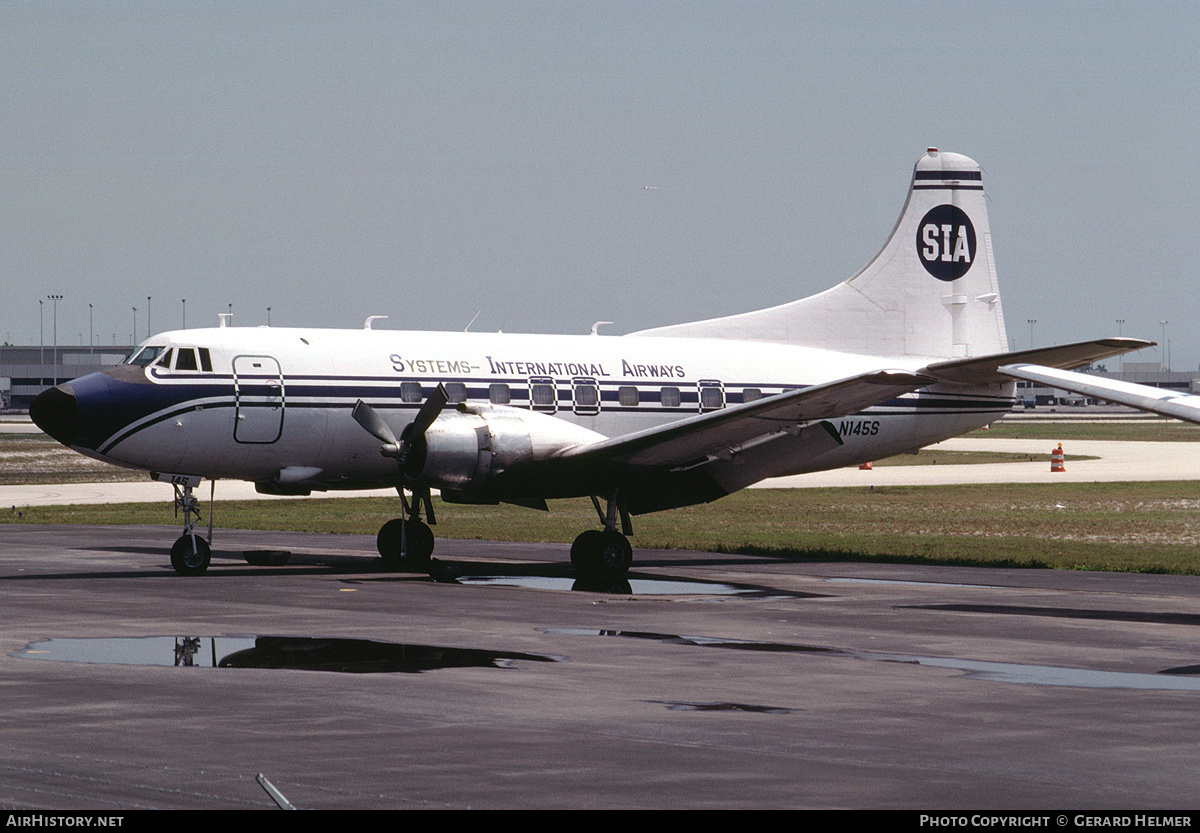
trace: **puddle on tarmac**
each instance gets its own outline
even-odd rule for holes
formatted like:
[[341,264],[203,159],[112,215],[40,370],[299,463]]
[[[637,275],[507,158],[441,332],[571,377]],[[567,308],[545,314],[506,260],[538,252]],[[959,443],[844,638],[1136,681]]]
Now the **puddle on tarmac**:
[[541,629],[546,633],[643,639],[681,645],[785,653],[820,653],[843,656],[864,661],[900,663],[932,667],[958,669],[970,678],[1007,683],[1088,688],[1200,691],[1200,666],[1184,666],[1151,673],[1100,671],[1090,669],[982,661],[949,657],[932,657],[843,650],[835,648],[783,643],[617,630],[564,628],[560,629]]
[[784,597],[788,594],[751,587],[712,582],[646,578],[624,579],[585,579],[581,578],[515,575],[466,575],[454,579],[459,584],[483,586],[510,586],[542,590],[564,590],[632,595],[678,595],[717,596],[731,598],[761,598]]
[[551,662],[560,658],[534,654],[451,647],[404,644],[355,639],[260,636],[229,636],[225,637],[150,637],[71,639],[49,639],[34,643],[13,656],[54,661],[105,664],[225,668],[261,668],[327,671],[346,673],[414,673],[444,668],[475,667],[510,667],[514,661]]
[[776,714],[780,715],[798,713],[803,710],[790,708],[738,703],[695,703],[668,701],[646,701],[666,706],[668,710],[677,711],[697,711],[701,712],[718,711],[736,711],[754,713]]
[[944,582],[915,581],[892,579],[876,579],[845,577],[835,577],[824,580],[828,583],[888,584],[895,584],[909,586],[921,586],[945,588],[949,587],[958,588],[985,589],[996,589],[995,585],[985,585]]
[[680,635],[650,632],[611,630],[603,629],[559,628],[561,629],[539,629],[540,632],[550,634],[596,636],[618,637],[665,642],[672,644],[727,648],[756,651],[792,653],[824,653],[843,654],[847,652],[832,648],[792,644]]

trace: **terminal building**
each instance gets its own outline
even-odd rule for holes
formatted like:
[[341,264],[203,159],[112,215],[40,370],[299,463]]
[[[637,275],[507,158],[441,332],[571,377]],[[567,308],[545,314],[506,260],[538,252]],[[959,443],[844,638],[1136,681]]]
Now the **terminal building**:
[[[1159,362],[1126,362],[1118,372],[1098,371],[1094,374],[1099,378],[1112,379],[1193,394],[1200,393],[1200,371],[1172,371],[1164,369]],[[1016,408],[1026,408],[1049,405],[1065,405],[1084,406],[1098,403],[1079,394],[1048,387],[1035,382],[1017,381]]]
[[0,346],[0,408],[9,411],[27,411],[30,403],[37,394],[56,384],[119,364],[132,352],[132,346],[113,345],[109,346],[13,346]]

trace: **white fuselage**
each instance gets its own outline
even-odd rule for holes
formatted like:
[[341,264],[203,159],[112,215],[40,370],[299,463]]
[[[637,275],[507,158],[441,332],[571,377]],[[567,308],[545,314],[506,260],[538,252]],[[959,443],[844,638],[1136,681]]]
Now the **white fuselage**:
[[[360,398],[375,409],[399,436],[435,386],[445,383],[451,399],[533,411],[605,437],[620,436],[708,411],[880,368],[881,358],[769,343],[666,337],[626,337],[260,328],[217,328],[163,333],[143,343],[165,349],[145,370],[148,390],[137,384],[138,396],[154,400],[126,424],[115,425],[94,448],[79,449],[117,464],[155,471],[279,483],[302,480],[321,483],[320,488],[362,488],[395,479],[395,462],[381,456],[379,442],[352,419],[351,408]],[[788,435],[781,433],[770,454],[749,457],[751,468],[738,479],[749,482],[773,476],[834,468],[882,458],[963,433],[998,418],[1011,407],[1012,384],[977,387],[934,386],[832,422],[845,444],[815,457],[787,454]],[[931,359],[907,357],[885,360],[896,369],[918,369]],[[199,362],[191,351],[202,348],[208,354]]]

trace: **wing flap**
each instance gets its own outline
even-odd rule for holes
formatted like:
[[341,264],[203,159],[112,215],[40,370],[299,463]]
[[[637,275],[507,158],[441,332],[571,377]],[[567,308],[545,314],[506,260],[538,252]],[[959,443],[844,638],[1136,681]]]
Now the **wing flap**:
[[691,417],[663,426],[570,449],[554,459],[579,463],[602,461],[619,465],[668,467],[692,465],[710,455],[717,456],[764,436],[773,434],[802,422],[823,420],[848,415],[928,385],[932,380],[924,375],[902,370],[880,370],[780,394],[757,401]]
[[1033,364],[1013,364],[1000,367],[999,372],[1010,377],[1030,381],[1096,398],[1130,406],[1135,408],[1200,424],[1200,396],[1171,390],[1115,380],[1100,378],[1090,375]]

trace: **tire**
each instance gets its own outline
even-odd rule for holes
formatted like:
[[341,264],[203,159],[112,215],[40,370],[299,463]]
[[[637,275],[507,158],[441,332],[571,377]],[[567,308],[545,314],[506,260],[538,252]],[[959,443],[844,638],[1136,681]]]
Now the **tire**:
[[587,530],[579,535],[572,544],[570,552],[571,563],[578,574],[589,575],[593,572],[596,565],[595,553],[598,552],[603,532],[599,530]]
[[[382,526],[377,536],[377,548],[385,563],[392,567],[420,568],[429,564],[435,544],[434,536],[429,526],[420,521],[413,520],[393,519]],[[407,557],[402,556],[405,534],[407,534]]]
[[600,573],[606,577],[621,577],[626,575],[632,563],[632,549],[627,537],[615,531],[605,530],[598,557]]
[[572,565],[580,576],[593,577],[618,578],[626,575],[632,563],[632,550],[627,538],[614,530],[588,530],[578,536],[572,544],[571,553]]
[[206,540],[198,536],[194,538],[188,534],[184,534],[174,544],[171,549],[171,565],[179,575],[190,576],[202,575],[209,568],[211,557],[211,548]]

